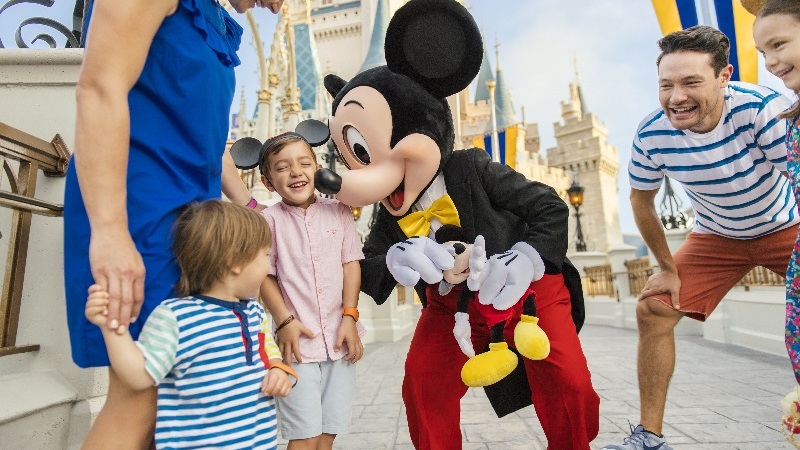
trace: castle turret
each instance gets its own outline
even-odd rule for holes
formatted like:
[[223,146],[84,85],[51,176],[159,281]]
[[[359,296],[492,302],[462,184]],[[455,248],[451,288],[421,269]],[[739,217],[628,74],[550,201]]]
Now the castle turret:
[[[618,150],[608,142],[607,130],[605,124],[586,108],[576,74],[576,81],[569,84],[570,96],[566,102],[562,102],[562,122],[553,124],[557,146],[547,150],[548,161],[551,167],[558,167],[568,172],[586,188],[583,205],[581,209],[581,221],[589,251],[606,251],[615,245],[623,242],[619,225],[617,174],[619,170]],[[570,247],[574,249],[574,235],[570,233]],[[570,231],[575,229],[575,225],[571,217]]]
[[514,109],[510,90],[504,77],[500,61],[500,56],[499,43],[496,46],[496,58],[497,64],[496,81],[495,104],[498,130],[502,130],[510,126],[518,123],[516,113]]
[[[483,59],[477,78],[477,82],[474,100],[476,103],[481,101],[489,103],[489,92],[487,86],[488,81],[494,80],[494,76],[489,59],[488,54],[484,45]],[[482,41],[485,43],[485,36]]]
[[378,0],[372,32],[367,55],[364,61],[358,71],[359,73],[378,66],[386,65],[384,46],[385,37],[390,18],[390,14],[389,7],[386,0]]

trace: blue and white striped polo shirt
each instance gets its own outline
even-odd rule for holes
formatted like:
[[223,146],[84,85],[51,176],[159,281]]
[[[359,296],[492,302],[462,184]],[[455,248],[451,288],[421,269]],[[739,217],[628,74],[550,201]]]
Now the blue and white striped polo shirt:
[[699,134],[686,130],[676,130],[661,109],[656,110],[641,122],[633,142],[629,173],[631,187],[640,190],[654,190],[660,187],[665,175],[681,183],[693,206],[697,223],[695,231],[742,239],[758,237],[797,224],[795,199],[788,179],[779,173],[786,170],[786,148],[785,141],[787,122],[775,117],[790,106],[790,100],[771,89],[747,83],[731,82],[726,89],[724,109],[719,123],[711,132]]
[[[215,448],[236,449],[277,449],[277,428],[274,399],[259,392],[268,366],[263,359],[280,357],[280,353],[265,325],[265,310],[255,301],[229,302],[203,296],[167,299],[154,310],[147,320],[137,343],[144,353],[146,369],[158,384],[157,413],[155,440],[157,449]],[[259,353],[259,341],[263,342],[265,355]]]

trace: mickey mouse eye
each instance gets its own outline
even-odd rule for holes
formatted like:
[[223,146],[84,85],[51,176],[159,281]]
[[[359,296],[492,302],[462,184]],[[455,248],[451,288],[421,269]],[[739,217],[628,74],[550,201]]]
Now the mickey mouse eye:
[[364,138],[358,130],[351,126],[346,126],[344,134],[345,140],[345,144],[353,155],[361,164],[366,165],[370,164],[371,160],[369,149],[369,147]]

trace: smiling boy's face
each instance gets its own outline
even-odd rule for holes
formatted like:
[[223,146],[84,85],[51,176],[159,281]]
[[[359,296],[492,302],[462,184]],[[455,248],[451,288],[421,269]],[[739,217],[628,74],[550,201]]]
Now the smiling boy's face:
[[278,193],[286,204],[299,207],[306,208],[315,201],[314,174],[320,167],[312,150],[306,142],[300,140],[289,143],[275,154],[268,154],[266,158],[267,172],[266,176],[262,176],[262,181],[270,191]]

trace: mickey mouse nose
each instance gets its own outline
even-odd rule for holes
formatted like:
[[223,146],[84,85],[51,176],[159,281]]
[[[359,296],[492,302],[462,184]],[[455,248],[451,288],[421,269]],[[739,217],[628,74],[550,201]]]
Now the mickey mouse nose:
[[336,194],[341,190],[342,178],[333,171],[324,168],[319,170],[315,174],[315,181],[316,189],[322,193],[330,195]]
[[456,243],[452,245],[457,255],[462,253],[466,250],[466,246],[460,243]]

